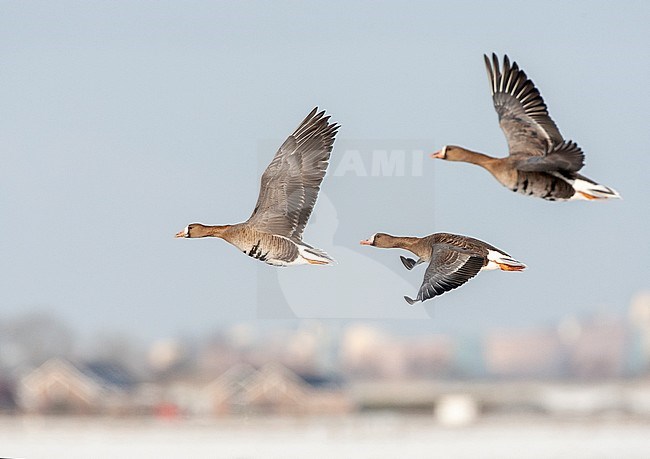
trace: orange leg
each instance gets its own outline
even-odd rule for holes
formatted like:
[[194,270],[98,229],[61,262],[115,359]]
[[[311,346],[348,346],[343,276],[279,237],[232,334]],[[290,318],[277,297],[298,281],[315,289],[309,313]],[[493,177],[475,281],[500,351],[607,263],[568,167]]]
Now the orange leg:
[[329,263],[327,262],[317,260],[307,259],[305,260],[307,260],[309,264],[322,265],[326,265]]
[[515,266],[499,263],[499,268],[504,271],[522,271],[526,268],[525,267]]
[[595,200],[600,199],[600,198],[593,196],[583,192],[578,191],[578,193],[579,193],[588,200]]

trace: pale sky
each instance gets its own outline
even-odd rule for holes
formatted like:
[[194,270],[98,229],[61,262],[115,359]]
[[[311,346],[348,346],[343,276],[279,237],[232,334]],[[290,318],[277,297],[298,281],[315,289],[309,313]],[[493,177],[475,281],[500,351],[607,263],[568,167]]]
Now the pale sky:
[[[389,326],[445,331],[551,324],[570,314],[624,313],[634,293],[650,289],[649,135],[647,106],[650,102],[650,5],[647,1],[611,2],[45,2],[0,2],[0,319],[35,309],[51,311],[82,331],[122,330],[148,338],[207,332],[234,321],[307,317],[384,319]],[[476,166],[430,160],[424,155],[450,143],[497,156],[505,155],[506,144],[493,109],[481,55],[494,51],[516,60],[537,85],[564,137],[577,141],[587,155],[583,174],[620,191],[623,201],[552,203],[513,194]],[[283,140],[315,105],[325,109],[342,126],[334,146],[331,165],[304,240],[325,250],[340,262],[334,268],[300,267],[279,270],[251,260],[220,240],[174,240],[173,235],[191,221],[215,224],[235,223],[247,219],[257,199],[259,176]],[[402,295],[415,296],[425,267],[406,272],[399,261],[400,252],[358,246],[359,241],[378,231],[419,236],[441,231],[470,235],[494,244],[530,266],[524,273],[484,272],[461,288],[418,306],[407,306]],[[371,174],[377,151],[405,156],[404,176]],[[351,155],[359,155],[367,172],[333,173]]]

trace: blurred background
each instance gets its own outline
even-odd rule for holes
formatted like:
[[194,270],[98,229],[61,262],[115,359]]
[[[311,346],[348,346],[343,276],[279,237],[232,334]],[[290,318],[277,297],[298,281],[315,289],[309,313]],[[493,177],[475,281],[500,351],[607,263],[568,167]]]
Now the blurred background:
[[[647,57],[649,6],[647,2],[369,2],[2,2],[0,15],[0,457],[179,457],[393,457],[407,453],[414,457],[551,457],[571,451],[574,457],[644,457],[650,446],[650,233],[646,106],[649,102],[650,64]],[[620,191],[623,201],[552,203],[512,194],[477,167],[430,160],[426,155],[449,143],[502,157],[508,149],[492,106],[482,55],[493,51],[517,61],[539,88],[564,137],[577,141],[586,154],[585,175]],[[173,235],[192,221],[221,225],[246,220],[255,204],[260,175],[283,140],[315,105],[327,110],[342,127],[305,239],[340,261],[335,268],[300,267],[280,271],[245,257],[220,240],[174,240]],[[425,269],[403,270],[396,251],[384,251],[357,244],[377,231],[418,236],[444,231],[473,236],[499,247],[530,266],[524,273],[483,273],[458,290],[411,308],[401,297],[416,294]]]

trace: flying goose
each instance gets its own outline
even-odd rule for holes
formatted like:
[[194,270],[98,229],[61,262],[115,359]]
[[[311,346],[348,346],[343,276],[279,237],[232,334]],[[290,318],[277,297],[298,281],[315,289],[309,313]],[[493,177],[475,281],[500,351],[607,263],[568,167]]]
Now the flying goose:
[[383,248],[398,248],[410,251],[419,257],[417,261],[400,255],[403,265],[409,270],[421,263],[428,262],[429,264],[425,272],[423,282],[415,299],[404,295],[404,299],[411,305],[418,301],[422,302],[456,288],[462,285],[472,278],[482,270],[522,271],[527,267],[506,253],[487,243],[470,237],[446,233],[437,233],[423,237],[402,237],[394,236],[384,233],[376,233],[368,239],[360,242],[361,244]]
[[280,147],[261,178],[260,193],[253,213],[247,221],[239,224],[210,226],[197,223],[192,223],[176,234],[177,238],[217,237],[225,240],[249,256],[274,266],[284,266],[304,264],[326,265],[333,264],[334,260],[322,250],[313,247],[302,241],[302,234],[315,204],[321,184],[327,168],[333,144],[339,125],[330,122],[324,111],[318,112],[318,108],[314,108]]
[[535,85],[518,66],[516,62],[511,63],[506,55],[501,70],[497,56],[493,52],[491,61],[484,55],[494,106],[499,118],[499,123],[508,141],[509,157],[497,158],[449,144],[433,154],[432,158],[476,164],[486,169],[503,185],[513,191],[526,195],[539,197],[550,201],[561,200],[594,200],[620,197],[618,192],[577,173],[584,164],[584,154],[575,142],[563,138],[548,112],[547,107]]

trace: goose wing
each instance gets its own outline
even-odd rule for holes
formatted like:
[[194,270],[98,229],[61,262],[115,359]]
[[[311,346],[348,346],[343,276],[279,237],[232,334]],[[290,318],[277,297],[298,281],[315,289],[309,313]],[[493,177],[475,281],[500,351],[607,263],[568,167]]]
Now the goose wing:
[[484,58],[490,84],[494,107],[499,117],[499,122],[507,140],[511,156],[543,156],[556,145],[561,144],[564,140],[555,123],[551,118],[548,112],[547,107],[540,93],[534,84],[518,66],[514,61],[511,66],[508,56],[504,56],[502,69],[497,56],[493,53],[491,62],[486,54]]
[[324,111],[318,112],[318,108],[314,108],[300,124],[293,134],[286,139],[261,177],[260,193],[254,210],[247,223],[259,230],[283,236],[295,240],[300,240],[317,198],[320,187],[328,165],[333,144],[339,125],[330,122]]
[[543,156],[523,156],[515,160],[514,165],[518,170],[536,172],[553,172],[564,171],[577,172],[584,166],[584,154],[578,145],[572,141],[563,141],[563,142],[553,146],[548,149]]
[[430,263],[425,273],[423,281],[415,300],[405,297],[406,301],[412,304],[418,301],[424,301],[456,288],[462,285],[472,278],[480,271],[483,266],[484,258],[461,248],[448,244],[434,244]]

